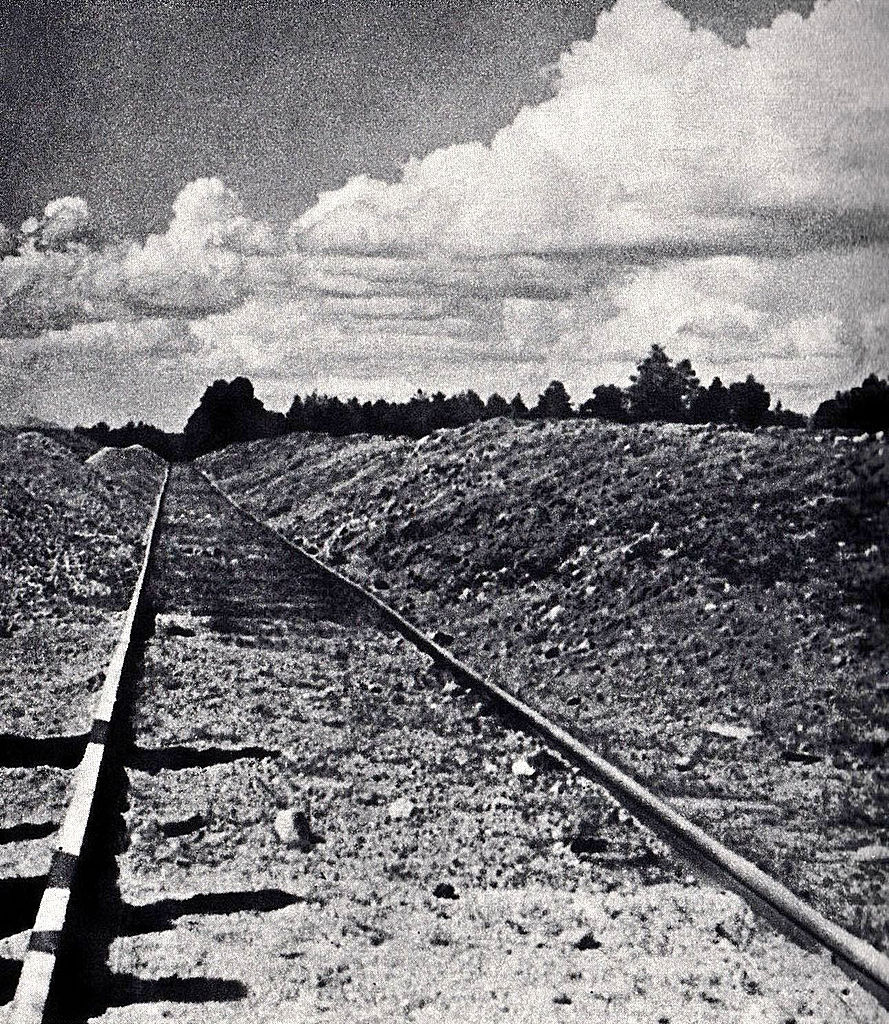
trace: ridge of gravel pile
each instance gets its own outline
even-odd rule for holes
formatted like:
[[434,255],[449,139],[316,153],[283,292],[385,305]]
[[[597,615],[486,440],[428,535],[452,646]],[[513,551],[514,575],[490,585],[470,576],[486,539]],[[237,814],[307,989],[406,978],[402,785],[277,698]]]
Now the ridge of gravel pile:
[[887,783],[884,756],[889,740],[889,649],[886,626],[889,601],[889,469],[884,441],[778,429],[744,432],[719,426],[613,425],[593,421],[519,424],[497,420],[412,441],[297,435],[225,449],[198,462],[228,493],[290,537],[367,584],[467,660],[538,707],[671,801],[714,835],[779,878],[829,916],[885,949],[889,941]]
[[145,529],[164,469],[152,463],[145,468],[141,496],[111,475],[84,464],[76,450],[42,432],[25,430],[0,434],[0,704],[0,731],[34,736],[86,727],[88,706],[101,683],[100,675],[115,641],[121,615],[128,604],[141,562]]
[[156,494],[159,483],[163,476],[165,463],[157,454],[138,444],[134,444],[125,448],[103,447],[86,459],[85,465],[102,476],[111,488],[115,490],[120,487],[127,489],[138,501],[150,503]]
[[97,450],[98,444],[88,435],[77,430],[63,427],[58,424],[32,417],[27,417],[22,424],[3,428],[11,434],[35,433],[46,437],[63,446],[82,463]]

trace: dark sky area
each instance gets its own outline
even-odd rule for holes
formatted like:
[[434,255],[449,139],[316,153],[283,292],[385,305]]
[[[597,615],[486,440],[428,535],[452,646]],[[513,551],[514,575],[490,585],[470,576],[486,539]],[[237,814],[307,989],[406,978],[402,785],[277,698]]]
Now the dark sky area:
[[[251,213],[285,218],[300,213],[320,190],[337,187],[357,172],[392,178],[408,158],[456,141],[487,140],[525,104],[538,100],[548,92],[548,70],[567,43],[593,35],[598,12],[609,3],[544,0],[424,2],[233,3],[202,0],[72,0],[68,3],[25,1],[4,5],[0,20],[3,107],[0,113],[0,220],[13,227],[58,195],[83,195],[114,231],[142,234],[166,225],[171,201],[186,182],[203,175],[218,175],[243,196]],[[810,0],[674,0],[692,23],[712,28],[737,44],[750,24],[767,24],[780,9],[810,10]]]

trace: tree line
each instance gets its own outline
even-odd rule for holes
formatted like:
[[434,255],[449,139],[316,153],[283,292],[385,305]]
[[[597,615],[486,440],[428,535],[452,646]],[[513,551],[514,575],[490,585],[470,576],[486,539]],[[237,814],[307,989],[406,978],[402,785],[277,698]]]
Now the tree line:
[[[105,446],[124,446],[139,443],[172,461],[189,459],[236,442],[276,437],[295,432],[314,432],[337,436],[361,433],[419,438],[437,429],[458,427],[503,416],[514,420],[597,419],[620,423],[650,422],[723,423],[745,428],[774,425],[797,428],[807,426],[806,416],[772,404],[769,392],[753,375],[726,385],[717,377],[703,387],[687,358],[674,363],[661,345],[655,344],[638,365],[627,387],[600,385],[576,407],[562,382],[553,380],[530,408],[518,393],[510,401],[495,392],[486,401],[472,389],[447,397],[439,391],[431,395],[421,391],[403,402],[345,400],[316,392],[295,396],[286,414],[266,409],[246,377],[215,381],[205,392],[181,433],[166,432],[143,422],[112,428],[105,423],[76,428]],[[816,426],[874,430],[889,428],[889,384],[872,375],[862,385],[821,404],[812,421]]]
[[870,374],[859,387],[854,387],[845,392],[837,391],[834,399],[826,400],[820,404],[813,417],[813,426],[820,428],[848,429],[874,433],[880,431],[889,431],[889,380],[882,380],[875,374]]

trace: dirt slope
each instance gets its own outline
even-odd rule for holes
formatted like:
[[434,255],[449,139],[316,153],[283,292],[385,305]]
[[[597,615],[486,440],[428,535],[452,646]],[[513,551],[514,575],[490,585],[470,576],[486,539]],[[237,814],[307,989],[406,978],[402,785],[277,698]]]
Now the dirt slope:
[[[112,473],[98,471],[83,462],[89,451],[38,431],[6,431],[0,434],[0,733],[45,734],[85,725],[85,707],[99,683],[96,673],[103,667],[117,632],[119,614],[126,608],[141,560],[143,535],[153,503],[144,495],[138,496]],[[146,491],[157,492],[163,467],[153,466],[143,476]]]
[[515,425],[502,419],[418,441],[298,436],[231,448],[200,461],[225,489],[290,536],[374,587],[416,621],[451,635],[453,650],[567,725],[732,846],[761,864],[852,930],[887,947],[887,792],[884,755],[889,737],[887,614],[889,591],[886,444],[782,429],[748,433],[722,428],[649,425],[625,427],[589,422]]

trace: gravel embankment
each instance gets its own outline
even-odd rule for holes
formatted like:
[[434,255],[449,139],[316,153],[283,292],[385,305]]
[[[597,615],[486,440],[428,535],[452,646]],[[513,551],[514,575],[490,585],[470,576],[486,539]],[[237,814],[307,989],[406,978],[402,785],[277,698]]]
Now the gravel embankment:
[[884,762],[889,732],[889,567],[889,475],[885,443],[782,430],[748,433],[728,429],[649,425],[625,427],[589,422],[514,425],[501,420],[411,441],[301,435],[227,449],[199,463],[238,501],[380,593],[420,624],[451,635],[454,653],[514,690],[655,789],[720,839],[760,864],[834,919],[885,949],[889,943],[887,784]]
[[120,466],[108,459],[89,465],[60,441],[36,432],[0,433],[0,715],[0,734],[43,735],[81,732],[88,724],[90,706],[100,683],[98,678],[117,636],[141,562],[144,532],[163,472],[163,462],[143,449],[130,461],[140,463],[142,483],[138,493],[120,474]]
[[693,1021],[881,1020],[878,1006],[825,959],[803,951],[754,918],[739,898],[700,883],[647,831],[630,819],[601,789],[565,767],[431,669],[427,660],[286,555],[285,549],[235,516],[183,468],[174,477],[156,576],[157,629],[147,648],[134,717],[137,749],[128,772],[128,848],[118,861],[124,933],[111,947],[112,986],[103,1021],[473,1021]]

